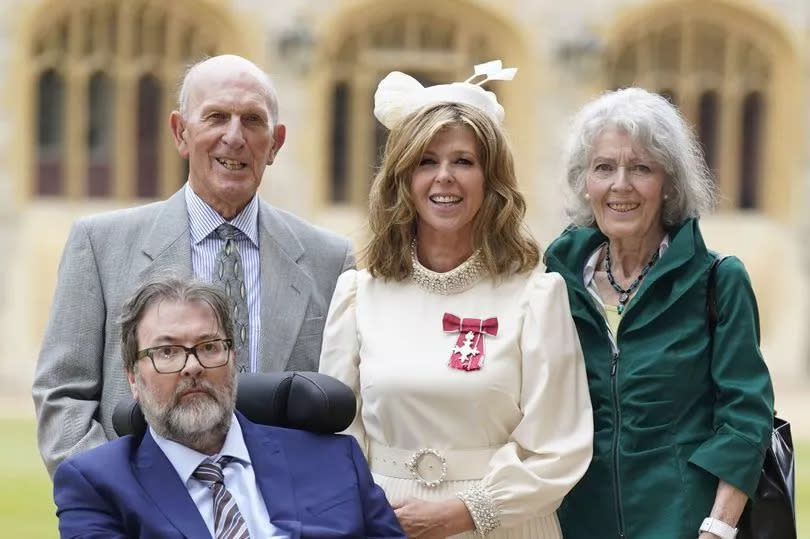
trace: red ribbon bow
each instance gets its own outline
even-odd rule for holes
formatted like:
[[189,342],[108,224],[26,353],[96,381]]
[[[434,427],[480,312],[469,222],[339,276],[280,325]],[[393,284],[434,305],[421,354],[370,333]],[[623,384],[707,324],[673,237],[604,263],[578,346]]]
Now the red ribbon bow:
[[484,334],[497,336],[498,328],[497,316],[485,319],[467,318],[461,318],[450,313],[444,313],[442,323],[444,332],[458,332],[459,336],[452,350],[449,362],[451,368],[468,371],[481,369],[484,358]]

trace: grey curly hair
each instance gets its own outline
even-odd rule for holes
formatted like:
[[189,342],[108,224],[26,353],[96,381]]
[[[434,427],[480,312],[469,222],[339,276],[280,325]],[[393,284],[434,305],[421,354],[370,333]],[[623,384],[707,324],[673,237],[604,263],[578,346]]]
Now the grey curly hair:
[[617,129],[627,133],[636,145],[644,149],[666,172],[668,181],[663,190],[667,196],[663,202],[662,217],[664,226],[672,226],[688,218],[704,215],[714,208],[716,196],[712,175],[705,162],[702,150],[693,132],[676,108],[666,98],[641,88],[627,88],[607,92],[585,105],[575,117],[566,152],[566,177],[572,196],[567,208],[568,215],[576,225],[591,226],[595,223],[591,205],[586,198],[586,181],[597,137],[607,129]]

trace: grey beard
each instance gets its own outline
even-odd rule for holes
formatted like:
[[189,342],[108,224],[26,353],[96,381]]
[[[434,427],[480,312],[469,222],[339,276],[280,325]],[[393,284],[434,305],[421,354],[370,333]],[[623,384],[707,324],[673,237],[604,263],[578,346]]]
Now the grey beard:
[[208,397],[197,397],[194,402],[184,405],[178,405],[159,411],[159,415],[152,420],[144,413],[147,420],[161,436],[197,450],[210,447],[223,441],[229,429],[232,415],[224,406]]
[[[230,427],[235,406],[236,388],[235,368],[234,377],[225,387],[216,388],[205,382],[179,384],[170,404],[164,406],[157,402],[149,388],[145,387],[140,375],[136,373],[138,385],[140,405],[145,418],[150,426],[161,436],[203,453],[208,453],[210,448],[222,444]],[[215,394],[197,395],[190,403],[184,404],[177,401],[177,394],[195,385],[201,385]]]

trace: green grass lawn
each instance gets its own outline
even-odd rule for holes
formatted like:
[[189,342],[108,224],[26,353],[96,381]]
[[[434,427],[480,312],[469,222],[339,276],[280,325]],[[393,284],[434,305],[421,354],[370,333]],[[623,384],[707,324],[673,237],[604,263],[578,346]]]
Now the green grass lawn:
[[796,492],[797,528],[799,539],[805,539],[810,538],[810,441],[806,441],[799,442],[796,448]]
[[0,489],[0,536],[25,539],[54,538],[58,537],[55,507],[52,501],[51,483],[36,447],[35,426],[32,418],[14,419],[1,418],[0,423]]
[[[0,432],[2,436],[0,443],[0,488],[0,536],[27,539],[54,538],[58,536],[50,480],[41,461],[36,448],[34,422],[29,419],[0,419]],[[810,539],[810,463],[810,440],[798,443],[796,460],[797,464],[797,510],[799,538]]]

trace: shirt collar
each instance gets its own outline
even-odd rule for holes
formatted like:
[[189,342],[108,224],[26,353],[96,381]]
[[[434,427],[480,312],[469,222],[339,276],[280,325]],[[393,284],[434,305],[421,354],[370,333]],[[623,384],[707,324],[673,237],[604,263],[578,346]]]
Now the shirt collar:
[[220,225],[227,222],[241,231],[258,248],[258,196],[254,195],[246,207],[231,220],[227,221],[200,197],[195,192],[187,182],[185,188],[185,198],[188,211],[191,239],[194,245],[198,244],[207,237]]
[[[593,251],[587,261],[583,270],[583,281],[586,287],[589,286],[594,276],[599,259],[603,248],[607,244],[604,242]],[[659,246],[659,258],[662,257],[669,246],[670,240],[669,234],[665,234]]]
[[178,474],[183,484],[187,483],[198,466],[205,461],[215,461],[221,456],[230,456],[247,466],[251,465],[251,461],[238,420],[232,413],[231,423],[225,439],[222,450],[213,456],[206,455],[172,440],[163,437],[156,433],[153,428],[149,426],[150,433],[158,446],[166,456]]

